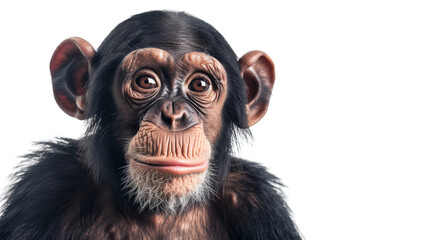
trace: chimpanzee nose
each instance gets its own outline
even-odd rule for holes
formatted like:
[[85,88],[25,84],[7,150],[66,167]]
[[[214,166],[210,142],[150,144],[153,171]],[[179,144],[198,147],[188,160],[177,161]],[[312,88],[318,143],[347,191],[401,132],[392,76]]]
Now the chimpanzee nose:
[[169,100],[165,99],[160,101],[156,104],[151,107],[143,118],[144,121],[149,121],[153,123],[159,127],[165,129],[172,131],[179,131],[187,129],[200,122],[198,115],[195,111],[189,104],[184,101],[178,100]]
[[183,104],[177,103],[173,101],[167,101],[162,104],[161,118],[163,122],[164,122],[173,129],[177,128],[183,121],[186,121],[187,115],[187,114],[183,106]]

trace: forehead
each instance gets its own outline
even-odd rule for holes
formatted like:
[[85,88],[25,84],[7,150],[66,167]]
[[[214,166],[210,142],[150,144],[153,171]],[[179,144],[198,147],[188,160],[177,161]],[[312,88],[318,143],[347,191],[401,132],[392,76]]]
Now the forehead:
[[121,64],[121,70],[129,72],[133,72],[145,67],[150,68],[167,68],[171,69],[177,66],[181,69],[186,70],[190,70],[194,69],[210,73],[221,79],[225,79],[225,71],[221,63],[215,58],[203,52],[189,52],[181,54],[178,54],[174,56],[165,50],[157,48],[144,48],[135,50],[128,54],[123,60]]

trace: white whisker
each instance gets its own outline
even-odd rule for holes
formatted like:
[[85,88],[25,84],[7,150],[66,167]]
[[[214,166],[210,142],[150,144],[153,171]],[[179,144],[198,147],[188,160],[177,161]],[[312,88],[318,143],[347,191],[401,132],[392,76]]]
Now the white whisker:
[[[128,165],[124,169],[124,186],[127,190],[127,194],[134,199],[135,204],[139,205],[139,210],[142,211],[148,208],[158,212],[165,212],[169,214],[180,212],[191,204],[198,203],[206,203],[211,197],[216,195],[213,186],[213,171],[210,167],[203,173],[192,176],[187,175],[179,176],[150,169],[146,170],[133,168],[132,166]],[[194,177],[198,178],[198,183],[191,189],[181,190],[189,192],[176,192],[168,188],[168,184],[177,184],[177,180],[190,177]]]

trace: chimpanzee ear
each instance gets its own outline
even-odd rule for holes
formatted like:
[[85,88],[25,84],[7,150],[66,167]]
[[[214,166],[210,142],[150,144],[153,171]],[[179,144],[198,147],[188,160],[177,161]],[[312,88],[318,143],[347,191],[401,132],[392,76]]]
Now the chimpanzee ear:
[[245,54],[239,61],[241,69],[241,74],[246,84],[247,90],[247,104],[246,104],[248,120],[248,126],[251,126],[259,121],[265,114],[268,108],[269,102],[275,79],[274,63],[264,52],[258,51],[252,51]]
[[73,37],[63,41],[56,49],[51,59],[50,66],[54,95],[56,101],[60,108],[66,113],[81,120],[86,119],[85,108],[86,83],[87,84],[91,69],[90,62],[95,53],[94,48],[85,40],[77,37]]

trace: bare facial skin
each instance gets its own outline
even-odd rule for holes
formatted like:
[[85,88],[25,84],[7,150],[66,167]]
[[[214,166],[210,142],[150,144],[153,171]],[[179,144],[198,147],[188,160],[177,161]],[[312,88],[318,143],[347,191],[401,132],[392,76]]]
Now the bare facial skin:
[[126,115],[142,111],[140,126],[137,132],[126,145],[126,157],[128,164],[124,181],[130,193],[143,210],[147,208],[157,211],[175,212],[185,208],[191,202],[205,202],[211,190],[210,176],[213,172],[210,168],[210,161],[212,153],[212,147],[222,126],[222,109],[225,101],[227,88],[226,79],[226,73],[222,65],[214,58],[206,54],[198,52],[187,53],[176,60],[165,50],[153,48],[147,48],[134,51],[127,55],[123,60],[115,80],[121,87],[121,93],[114,94],[120,104],[119,108],[124,109]]
[[158,171],[168,172],[177,175],[184,175],[194,173],[203,173],[207,168],[211,152],[210,144],[204,133],[202,124],[197,124],[183,131],[170,131],[161,129],[154,124],[150,122],[143,121],[137,134],[132,139],[130,143],[127,157],[140,164],[142,168],[152,168]]

